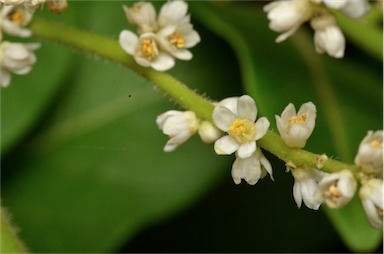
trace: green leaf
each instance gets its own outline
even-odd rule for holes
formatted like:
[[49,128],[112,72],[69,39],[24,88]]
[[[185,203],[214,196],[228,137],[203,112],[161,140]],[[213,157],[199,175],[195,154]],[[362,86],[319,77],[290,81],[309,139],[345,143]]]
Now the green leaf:
[[[381,64],[371,60],[359,61],[348,54],[344,59],[338,61],[315,53],[310,37],[301,31],[285,42],[280,44],[273,43],[277,34],[269,31],[266,16],[260,11],[262,6],[254,3],[218,4],[195,3],[191,6],[199,20],[231,44],[239,59],[243,81],[243,86],[247,93],[253,96],[262,114],[273,120],[275,115],[280,115],[285,106],[291,101],[298,107],[306,101],[312,101],[317,105],[318,113],[316,128],[309,141],[306,149],[318,153],[324,153],[345,161],[352,162],[359,143],[369,129],[381,129],[382,117],[382,89]],[[358,200],[354,200],[350,205],[337,211],[327,209],[327,214],[344,241],[353,251],[372,251],[381,243],[381,232],[371,227]]]

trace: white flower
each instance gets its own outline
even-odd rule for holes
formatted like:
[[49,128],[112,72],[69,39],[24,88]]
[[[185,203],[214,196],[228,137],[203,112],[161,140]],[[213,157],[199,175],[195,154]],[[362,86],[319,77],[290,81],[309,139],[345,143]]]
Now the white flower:
[[169,1],[163,5],[160,11],[158,20],[158,24],[160,29],[157,34],[157,37],[160,44],[164,49],[166,51],[171,54],[175,57],[182,60],[190,60],[192,57],[192,53],[188,49],[193,47],[200,42],[200,37],[198,33],[194,30],[192,25],[190,22],[190,17],[191,16],[187,15],[188,7],[187,3],[183,1],[179,0]]
[[373,131],[369,131],[362,141],[359,146],[358,152],[355,158],[355,164],[360,167],[362,172],[369,175],[377,176],[382,178],[383,174],[383,131],[379,130],[374,132]]
[[329,55],[336,58],[341,58],[344,56],[345,46],[345,39],[343,34],[337,24],[336,20],[333,15],[329,14],[324,14],[313,18],[310,23],[315,32],[314,36],[315,48],[318,53],[322,53],[326,52]]
[[251,157],[243,159],[236,155],[236,159],[232,167],[232,176],[235,184],[240,184],[242,178],[249,184],[254,185],[257,183],[259,179],[264,178],[268,171],[273,181],[272,168],[270,163],[260,150],[262,149],[257,149]]
[[221,130],[220,130],[210,122],[208,121],[202,121],[200,124],[198,131],[198,133],[201,139],[204,143],[210,144],[214,142],[224,135],[223,134]]
[[26,74],[32,69],[32,65],[36,62],[36,57],[32,51],[40,47],[40,44],[36,43],[22,44],[24,43],[11,43],[4,40],[0,45],[0,87],[6,87],[9,85],[11,78],[10,74],[13,73],[20,75]]
[[14,36],[25,37],[29,37],[33,33],[28,29],[24,27],[32,20],[33,14],[25,9],[22,5],[10,5],[8,6],[4,6],[0,9],[1,29],[4,33]]
[[359,194],[364,209],[368,217],[370,223],[373,227],[377,228],[382,229],[383,221],[383,180],[376,178],[372,178],[363,183],[360,189]]
[[247,95],[242,95],[237,101],[237,112],[235,113],[223,106],[216,106],[213,112],[212,116],[214,124],[220,129],[229,134],[216,141],[214,146],[216,154],[231,154],[237,151],[237,155],[242,159],[250,157],[256,150],[256,141],[263,137],[269,128],[270,124],[266,117],[259,118],[255,124],[255,122],[257,115],[257,108],[253,99]]
[[276,115],[276,123],[277,127],[282,139],[289,147],[301,148],[305,146],[307,140],[311,134],[313,130],[315,125],[316,113],[316,106],[311,102],[307,102],[302,105],[299,110],[297,114],[296,113],[295,106],[291,103],[285,108],[280,117]]
[[318,190],[317,191],[319,181],[325,176],[324,172],[315,169],[309,168],[299,168],[301,167],[290,170],[295,180],[293,187],[293,196],[298,208],[300,208],[303,201],[308,208],[316,210],[320,208],[321,202],[316,197]]
[[318,184],[318,189],[317,200],[321,203],[325,201],[329,207],[334,208],[341,208],[345,206],[353,197],[357,187],[357,183],[352,173],[348,170],[343,170],[338,172],[326,175]]
[[310,19],[313,13],[313,9],[310,0],[284,0],[282,1],[278,1],[267,4],[264,8],[264,12],[268,12],[267,16],[270,21],[269,26],[270,29],[276,32],[282,32],[284,33],[277,37],[276,42],[282,42],[295,32],[302,24]]
[[194,112],[190,111],[178,111],[172,110],[164,113],[158,116],[156,120],[158,127],[162,130],[164,134],[168,135],[170,138],[165,147],[164,148],[164,152],[169,152],[174,150],[180,145],[190,138],[193,135],[197,132],[199,125],[198,120]]
[[370,6],[367,0],[323,0],[324,3],[327,7],[339,10],[346,15],[351,18],[358,18],[368,13],[370,9]]
[[198,33],[194,30],[191,24],[188,23],[180,25],[169,25],[160,30],[157,34],[157,38],[160,44],[164,50],[171,54],[175,57],[182,60],[188,60],[192,59],[192,53],[187,49],[193,47],[200,42],[200,37]]
[[132,32],[127,30],[123,30],[119,36],[119,42],[122,48],[128,53],[133,56],[136,62],[140,65],[147,67],[151,67],[156,70],[160,71],[164,71],[168,70],[174,66],[175,62],[174,58],[164,52],[160,51],[157,45],[155,35],[151,33],[143,33],[138,39],[137,35]]
[[128,6],[123,6],[124,11],[128,20],[131,24],[135,25],[138,27],[139,33],[155,32],[157,30],[156,13],[154,6],[150,3],[144,2],[139,2],[134,4],[132,8],[126,7]]

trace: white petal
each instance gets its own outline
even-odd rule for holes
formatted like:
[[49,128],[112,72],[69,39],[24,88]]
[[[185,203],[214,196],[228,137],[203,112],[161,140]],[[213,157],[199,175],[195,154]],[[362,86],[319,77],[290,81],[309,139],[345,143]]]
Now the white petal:
[[[327,7],[339,10],[341,8],[345,6],[350,0],[323,0],[324,3]],[[356,0],[351,0],[354,1]]]
[[295,148],[303,148],[305,145],[308,138],[311,133],[309,131],[308,127],[303,123],[298,123],[291,125],[288,134],[288,136],[282,136],[283,141],[285,142],[287,146]]
[[229,129],[229,128],[233,122],[236,118],[234,114],[227,108],[222,106],[219,106],[215,107],[213,112],[212,114],[212,118],[214,123],[217,127],[223,131],[227,132]]
[[317,185],[315,181],[312,179],[306,179],[301,182],[301,187],[302,197],[305,204],[308,208],[316,210],[320,207],[320,203],[316,200],[317,189]]
[[191,135],[190,131],[187,130],[180,133],[176,136],[172,138],[167,142],[165,148],[164,146],[164,151],[166,152],[170,152],[175,150],[176,148],[187,140],[191,137]]
[[360,17],[368,13],[370,9],[370,3],[369,5],[368,1],[364,0],[356,1],[358,0],[349,0],[348,3],[341,8],[341,12],[348,16],[349,17],[355,19]]
[[2,68],[0,68],[0,87],[3,87],[4,88],[9,86],[11,80],[11,76],[9,71],[7,71]]
[[175,62],[174,58],[167,54],[163,53],[159,53],[159,54],[155,60],[151,63],[151,67],[159,71],[165,71],[171,69],[175,64]]
[[189,48],[193,47],[198,43],[202,40],[201,39],[198,33],[194,30],[190,31],[192,32],[187,33],[184,37],[186,41],[185,48]]
[[165,25],[170,23],[174,23],[179,21],[185,16],[186,16],[188,10],[188,6],[186,2],[178,0],[174,1],[170,1],[164,4],[161,8],[159,14],[159,22],[161,25]]
[[289,103],[285,108],[282,113],[281,116],[282,125],[284,130],[288,127],[289,120],[294,116],[296,116],[296,111],[295,106],[291,103]]
[[256,134],[254,140],[256,141],[260,139],[265,135],[269,128],[270,124],[270,123],[266,117],[261,117],[256,121],[255,126]]
[[124,50],[131,55],[134,55],[136,50],[138,46],[139,40],[136,34],[128,30],[124,30],[120,33],[119,37],[119,41],[120,45],[123,49]]
[[234,139],[227,135],[217,140],[214,145],[215,152],[220,155],[224,155],[224,154],[228,155],[233,153],[239,148],[239,144]]
[[238,115],[240,118],[244,118],[250,121],[250,122],[254,122],[256,120],[257,112],[257,108],[255,102],[251,97],[247,95],[244,95],[240,97],[237,104],[237,109]]
[[183,60],[191,60],[193,56],[191,52],[189,50],[185,49],[178,49],[176,50],[170,51],[168,52],[172,54],[172,55],[178,59]]
[[245,143],[241,144],[237,151],[237,156],[238,154],[239,158],[243,159],[251,157],[251,155],[255,152],[257,148],[256,147],[256,142],[247,142],[249,143]]
[[299,181],[295,180],[295,182],[293,186],[293,193],[294,199],[296,203],[298,208],[300,208],[302,203],[301,187],[301,183],[300,185]]
[[299,110],[297,115],[305,114],[307,117],[305,121],[306,124],[311,132],[311,134],[315,126],[315,121],[317,114],[317,110],[315,105],[311,102],[303,103]]
[[224,99],[219,102],[218,103],[219,106],[222,106],[227,108],[235,115],[237,115],[237,104],[239,97],[230,97],[225,99]]

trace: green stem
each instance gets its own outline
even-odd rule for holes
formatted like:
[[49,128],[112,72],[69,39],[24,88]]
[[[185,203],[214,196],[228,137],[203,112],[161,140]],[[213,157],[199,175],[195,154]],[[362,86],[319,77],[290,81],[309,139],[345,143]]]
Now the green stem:
[[118,42],[114,39],[103,36],[51,21],[35,17],[29,26],[35,36],[43,39],[53,41],[68,46],[72,47],[89,54],[93,54],[103,58],[125,66],[150,81],[164,91],[169,97],[174,99],[178,104],[184,108],[189,109],[193,108],[198,117],[202,119],[211,120],[211,113],[213,110],[213,105],[208,101],[189,89],[188,87],[168,74],[163,72],[159,72],[149,68],[145,68],[138,65],[133,58],[122,50]]
[[[136,64],[133,58],[122,50],[118,42],[110,38],[88,32],[72,27],[39,18],[34,18],[33,22],[31,22],[30,27],[36,37],[56,42],[79,50],[89,54],[94,54],[101,57],[123,65],[152,82],[185,109],[194,111],[201,119],[212,120],[211,115],[215,106],[209,101],[191,90],[186,86],[168,74],[163,72],[159,72],[152,69],[142,67]],[[326,172],[335,172],[344,169],[350,169],[357,177],[357,168],[352,165],[346,164],[330,159],[320,162],[321,156],[301,149],[294,149],[287,147],[278,134],[269,131],[258,143],[261,147],[287,162],[291,162],[297,166],[304,166],[318,168]]]
[[9,217],[7,213],[4,209],[5,208],[1,208],[1,222],[0,249],[0,253],[26,253],[26,248],[18,238],[16,234],[16,230],[12,227],[9,221]]

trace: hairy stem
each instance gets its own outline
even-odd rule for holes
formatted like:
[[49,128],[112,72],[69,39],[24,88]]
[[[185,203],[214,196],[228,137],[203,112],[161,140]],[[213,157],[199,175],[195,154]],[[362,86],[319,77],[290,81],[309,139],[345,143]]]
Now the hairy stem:
[[1,226],[0,243],[1,241],[0,248],[0,253],[26,253],[26,248],[18,238],[16,234],[16,231],[12,226],[9,221],[9,217],[7,213],[4,209],[5,208],[1,208],[0,213],[1,211]]
[[[35,17],[29,28],[33,31],[34,36],[47,40],[62,44],[81,51],[88,54],[92,54],[125,66],[148,80],[158,87],[185,109],[194,111],[201,119],[212,121],[212,114],[214,106],[211,102],[199,95],[177,80],[168,74],[163,72],[159,72],[149,68],[144,68],[136,64],[133,58],[123,51],[117,41],[110,38],[85,31],[72,27]],[[297,166],[302,166],[318,168],[326,172],[334,172],[349,168],[357,177],[357,167],[330,159],[325,159],[321,156],[301,149],[295,149],[287,147],[278,134],[268,130],[268,133],[257,143],[264,149],[270,152],[286,162],[290,162]]]

